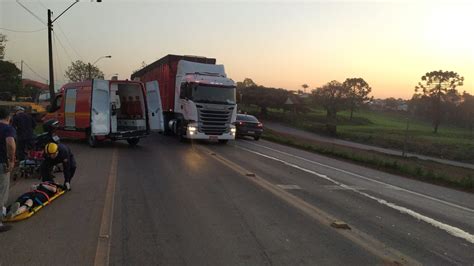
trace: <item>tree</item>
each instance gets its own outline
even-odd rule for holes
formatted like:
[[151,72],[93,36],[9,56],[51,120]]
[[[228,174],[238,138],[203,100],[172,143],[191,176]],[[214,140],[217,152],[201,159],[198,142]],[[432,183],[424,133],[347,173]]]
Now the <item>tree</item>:
[[462,102],[458,107],[459,115],[458,119],[460,120],[463,125],[471,130],[471,135],[474,130],[474,95],[470,95],[469,93],[465,92],[462,95]]
[[135,73],[141,70],[147,66],[149,65],[144,61],[142,61],[140,68],[133,71],[132,73]]
[[7,40],[6,35],[0,33],[0,60],[3,60],[5,55],[5,51],[6,43]]
[[77,60],[70,65],[66,71],[65,76],[69,81],[73,82],[77,82],[95,78],[102,79],[104,78],[104,73],[97,67],[89,63],[87,64],[80,60]]
[[10,62],[6,61],[0,61],[0,93],[4,94],[6,93],[12,95],[16,95],[21,85],[21,72],[16,66],[16,65]]
[[457,92],[455,87],[463,85],[464,78],[457,73],[452,71],[435,71],[429,72],[422,76],[421,80],[415,88],[415,92],[421,91],[421,94],[430,98],[431,102],[431,107],[434,131],[436,134],[442,118],[442,107],[443,103],[449,100],[447,95],[452,94]]
[[253,80],[249,78],[245,78],[242,82],[237,82],[236,86],[237,88],[237,89],[253,87],[257,87],[258,86]]
[[247,79],[242,82],[238,82],[237,89],[237,94],[241,96],[241,103],[248,104],[253,104],[259,106],[261,115],[267,115],[267,108],[276,108],[280,109],[284,108],[284,104],[291,92],[283,89],[269,88],[263,86],[259,86],[254,83],[251,79]]
[[348,105],[349,90],[339,82],[334,80],[321,87],[316,89],[312,91],[312,96],[315,102],[320,105],[326,110],[327,114],[327,121],[326,125],[329,133],[333,135],[337,134],[337,128],[336,124],[337,112],[346,109]]
[[348,90],[348,101],[350,112],[350,121],[353,117],[353,112],[363,104],[371,101],[374,97],[368,97],[368,95],[372,90],[368,83],[364,79],[360,78],[348,78],[343,82],[343,86]]
[[306,89],[310,87],[308,86],[310,85],[304,84],[300,86],[303,88],[303,92],[306,93]]

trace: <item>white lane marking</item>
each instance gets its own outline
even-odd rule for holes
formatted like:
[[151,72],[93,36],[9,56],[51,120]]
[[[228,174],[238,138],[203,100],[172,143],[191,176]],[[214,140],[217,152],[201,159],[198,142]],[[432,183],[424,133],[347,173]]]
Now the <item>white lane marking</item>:
[[318,165],[347,174],[358,177],[362,179],[383,185],[393,189],[401,191],[421,197],[428,199],[453,207],[464,210],[469,212],[474,213],[474,209],[471,209],[467,207],[462,206],[436,198],[420,193],[413,191],[400,187],[386,183],[351,172],[335,167],[325,164],[314,161],[295,155],[281,151],[261,145],[247,142],[249,144],[260,147],[279,153],[292,157],[303,160],[310,163]]
[[[348,190],[348,188],[339,186],[340,185],[327,185],[323,186],[325,189],[330,190]],[[352,189],[361,190],[366,190],[366,189],[362,187],[352,186],[346,186],[349,187],[352,191]]]
[[381,204],[391,208],[397,210],[402,213],[412,216],[418,220],[423,221],[435,227],[445,231],[449,234],[463,239],[473,244],[474,244],[474,235],[471,234],[458,228],[438,221],[429,217],[423,215],[412,210],[373,196],[337,181],[325,175],[316,172],[285,161],[277,158],[254,151],[243,147],[239,147],[239,148],[255,154],[272,160],[277,161],[289,166],[311,174],[315,175],[333,183],[346,189],[357,193],[373,200]]
[[301,190],[301,187],[297,186],[299,185],[287,184],[279,184],[275,185],[285,190]]

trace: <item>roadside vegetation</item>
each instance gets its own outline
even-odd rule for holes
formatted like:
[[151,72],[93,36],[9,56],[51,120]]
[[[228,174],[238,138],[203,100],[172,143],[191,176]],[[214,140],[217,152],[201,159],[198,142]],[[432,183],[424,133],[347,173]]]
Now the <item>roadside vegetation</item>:
[[431,161],[421,160],[416,158],[387,155],[373,151],[367,151],[338,145],[330,144],[293,136],[289,134],[281,133],[266,129],[262,137],[267,140],[317,153],[331,157],[348,161],[372,168],[432,183],[451,187],[471,192],[474,192],[474,172],[470,169],[445,165]]
[[[403,150],[406,134],[406,151],[440,158],[470,163],[474,163],[474,133],[469,129],[453,126],[444,126],[435,134],[433,131],[430,123],[421,119],[412,116],[408,117],[409,128],[406,132],[407,120],[407,116],[402,113],[385,111],[385,112],[362,109],[350,120],[350,112],[346,111],[340,112],[337,117],[338,128],[338,132],[337,136],[342,139],[391,149]],[[256,106],[247,106],[239,106],[243,112],[247,112],[256,116],[264,120],[277,122],[318,134],[327,135],[325,121],[326,117],[323,109],[315,109],[311,108],[308,112],[296,115],[290,112],[285,112],[281,110],[271,108],[267,110],[267,115],[261,115]]]
[[415,89],[412,99],[408,100],[389,98],[384,100],[374,99],[369,95],[372,89],[363,78],[347,78],[344,82],[332,81],[307,93],[308,85],[303,83],[302,89],[296,92],[275,88],[270,88],[258,85],[248,78],[241,82],[237,82],[237,92],[240,111],[255,115],[263,120],[278,122],[311,132],[367,144],[451,160],[474,163],[474,96],[466,92],[458,93],[458,87],[463,86],[464,78],[453,71],[434,71],[424,74]]

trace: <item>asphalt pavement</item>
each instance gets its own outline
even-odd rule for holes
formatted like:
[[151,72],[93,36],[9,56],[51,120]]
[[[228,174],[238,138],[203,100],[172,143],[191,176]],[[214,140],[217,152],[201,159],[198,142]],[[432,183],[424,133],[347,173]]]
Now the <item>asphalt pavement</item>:
[[[0,235],[0,265],[291,265],[344,265],[411,264],[449,265],[453,264],[472,265],[474,257],[474,195],[385,173],[265,141],[238,140],[225,145],[202,142],[196,143],[180,143],[176,138],[154,135],[142,141],[138,147],[131,148],[124,143],[106,143],[94,149],[77,142],[68,143],[77,156],[78,168],[72,190],[27,220],[13,224],[13,230]],[[11,188],[11,201],[25,190],[36,180],[21,180]],[[337,228],[330,225],[335,221],[351,229]]]

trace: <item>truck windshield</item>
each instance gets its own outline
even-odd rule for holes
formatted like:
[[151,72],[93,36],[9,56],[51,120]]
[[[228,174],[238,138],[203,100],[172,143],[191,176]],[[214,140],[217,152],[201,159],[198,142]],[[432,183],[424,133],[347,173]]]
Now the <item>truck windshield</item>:
[[192,92],[191,99],[196,102],[207,103],[230,104],[235,104],[236,100],[236,91],[235,87],[212,86],[206,85],[196,85],[192,87]]

